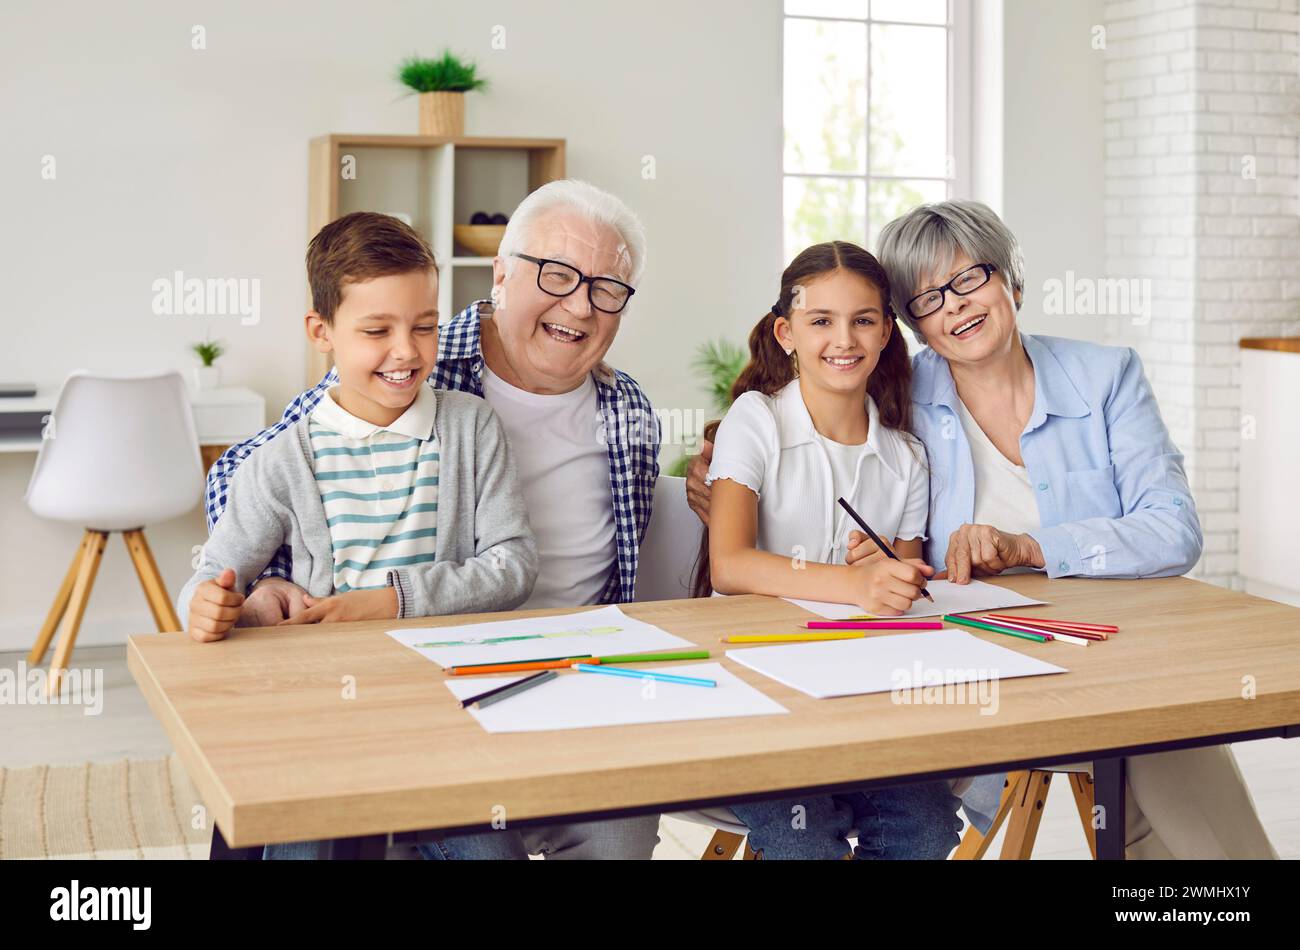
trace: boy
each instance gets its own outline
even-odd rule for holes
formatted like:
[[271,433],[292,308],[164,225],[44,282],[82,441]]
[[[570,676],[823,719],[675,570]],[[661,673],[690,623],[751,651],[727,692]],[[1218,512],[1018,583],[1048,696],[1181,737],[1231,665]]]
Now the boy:
[[307,337],[319,351],[332,354],[340,378],[312,412],[244,461],[230,482],[226,509],[203,549],[198,570],[178,596],[179,613],[195,641],[221,640],[232,627],[252,621],[244,611],[245,593],[283,544],[292,552],[292,581],[309,592],[306,609],[282,623],[340,622],[512,609],[527,599],[537,575],[537,554],[503,427],[485,400],[464,393],[433,389],[425,384],[438,354],[438,269],[427,243],[411,228],[389,216],[362,211],[327,224],[310,243],[306,261],[314,306],[305,318]]

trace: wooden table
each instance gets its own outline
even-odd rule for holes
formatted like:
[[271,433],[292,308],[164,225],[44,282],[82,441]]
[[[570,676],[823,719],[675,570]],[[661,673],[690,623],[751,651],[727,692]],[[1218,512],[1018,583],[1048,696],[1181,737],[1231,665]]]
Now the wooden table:
[[[178,634],[131,636],[128,665],[215,821],[214,849],[326,838],[355,838],[421,829],[484,830],[501,807],[511,826],[669,811],[796,793],[879,786],[1094,759],[1096,799],[1110,819],[1098,833],[1098,857],[1123,857],[1124,756],[1271,736],[1294,736],[1300,719],[1300,610],[1183,578],[1126,581],[1062,579],[1026,574],[994,579],[1001,585],[1051,602],[1022,612],[1120,625],[1120,634],[1085,649],[1058,643],[1042,644],[971,631],[993,642],[1068,667],[1070,673],[1001,681],[996,715],[981,715],[978,705],[902,705],[885,693],[817,701],[723,658],[728,669],[791,710],[785,715],[520,734],[487,734],[452,698],[439,667],[384,634],[389,628],[464,623],[463,617],[236,630],[223,642],[199,645]],[[723,633],[787,633],[811,615],[786,602],[758,595],[623,605],[626,612],[721,654]],[[530,614],[476,615],[482,621]]]

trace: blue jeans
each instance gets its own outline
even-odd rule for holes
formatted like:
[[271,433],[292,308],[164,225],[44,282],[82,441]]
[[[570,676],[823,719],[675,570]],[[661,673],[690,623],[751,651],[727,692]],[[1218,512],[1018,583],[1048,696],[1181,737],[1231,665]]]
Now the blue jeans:
[[[572,860],[605,859],[649,859],[658,843],[658,814],[640,817],[531,828],[522,831],[504,830],[448,837],[429,844],[418,844],[418,849],[424,858],[431,860],[527,860],[531,854],[543,854],[548,859]],[[263,860],[323,860],[329,857],[329,840],[268,845],[264,849]]]
[[420,853],[428,860],[526,860],[530,854],[542,854],[549,860],[589,860],[650,859],[658,841],[658,814],[646,816],[531,828],[518,831],[506,829],[481,833],[446,837],[430,844],[419,844]]
[[324,860],[329,858],[329,848],[332,841],[327,840],[297,842],[269,845],[265,846],[263,852],[263,860]]
[[[944,859],[958,843],[962,824],[957,812],[961,800],[952,794],[947,781],[934,781],[919,784],[825,796],[814,795],[795,799],[763,801],[729,806],[738,819],[749,828],[749,846],[766,860],[905,859]],[[851,853],[847,839],[856,828],[858,844]]]

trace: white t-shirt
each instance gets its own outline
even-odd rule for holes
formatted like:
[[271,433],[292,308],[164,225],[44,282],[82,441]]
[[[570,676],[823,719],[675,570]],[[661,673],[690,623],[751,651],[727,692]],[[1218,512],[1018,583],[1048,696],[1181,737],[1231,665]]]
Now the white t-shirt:
[[869,395],[866,399],[869,422],[867,442],[855,447],[829,442],[816,432],[796,379],[771,398],[755,391],[738,397],[718,428],[707,484],[724,477],[749,487],[759,495],[757,547],[765,551],[822,563],[844,563],[849,531],[859,529],[836,502],[841,495],[886,542],[924,538],[929,502],[928,474],[921,442],[880,424],[878,409]]
[[1036,498],[1026,468],[1015,464],[994,445],[959,398],[957,403],[960,420],[971,449],[974,475],[974,500],[973,523],[991,525],[1005,532],[1019,534],[1037,530],[1041,525]]
[[531,595],[521,608],[579,606],[598,602],[616,562],[615,526],[607,446],[603,440],[595,384],[589,375],[575,391],[557,395],[540,395],[518,389],[495,375],[484,363],[482,381],[485,398],[503,422],[517,466],[521,488],[539,552],[539,575]]

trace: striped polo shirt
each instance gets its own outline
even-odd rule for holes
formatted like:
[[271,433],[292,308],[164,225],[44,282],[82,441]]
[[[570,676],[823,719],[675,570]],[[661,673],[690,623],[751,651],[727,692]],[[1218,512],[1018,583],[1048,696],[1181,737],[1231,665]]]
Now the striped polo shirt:
[[387,570],[435,561],[439,455],[434,426],[436,398],[428,384],[422,384],[412,405],[388,427],[376,426],[345,411],[334,398],[338,387],[330,389],[308,417],[308,432],[314,472],[331,538],[335,592],[387,587]]

